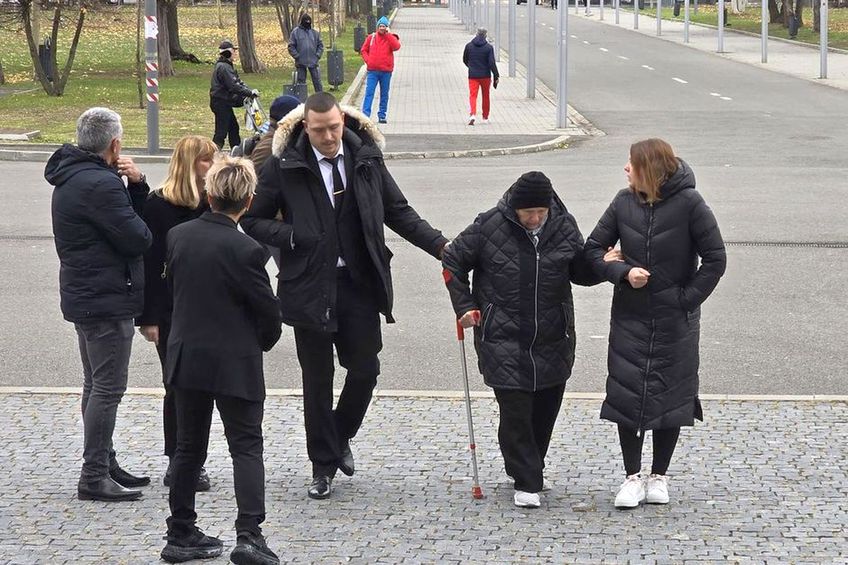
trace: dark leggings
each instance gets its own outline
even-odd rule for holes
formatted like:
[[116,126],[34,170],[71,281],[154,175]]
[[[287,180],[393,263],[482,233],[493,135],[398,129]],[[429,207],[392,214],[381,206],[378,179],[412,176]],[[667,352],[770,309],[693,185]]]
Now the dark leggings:
[[[653,454],[651,474],[666,475],[680,432],[680,427],[652,430]],[[640,473],[641,469],[641,459],[644,435],[638,435],[636,430],[619,425],[618,429],[621,448],[627,476]]]

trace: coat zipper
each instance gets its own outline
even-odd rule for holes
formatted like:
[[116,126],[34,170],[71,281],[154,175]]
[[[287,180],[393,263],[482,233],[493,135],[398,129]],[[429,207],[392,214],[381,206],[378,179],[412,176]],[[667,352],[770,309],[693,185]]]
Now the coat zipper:
[[489,327],[491,312],[492,314],[494,304],[490,302],[484,310],[483,315],[483,323],[481,341],[485,342],[486,338],[487,331],[488,325]]
[[533,349],[538,333],[538,293],[539,271],[540,254],[538,248],[539,239],[538,235],[532,236],[528,235],[534,247],[535,255],[535,273],[534,296],[534,334],[529,349],[529,354],[533,370],[533,391],[537,391],[537,367],[533,353]]
[[[642,384],[642,396],[640,409],[639,424],[637,435],[643,435],[644,416],[645,406],[647,395],[647,382],[651,368],[656,329],[655,320],[652,315],[651,322],[651,332],[649,342],[649,348],[645,371]],[[646,246],[646,266],[651,266],[651,247],[654,219],[654,208],[653,203],[649,203],[649,219]]]
[[562,314],[563,312],[565,338],[568,339],[570,338],[568,327],[568,321],[567,308],[565,304],[561,304]]

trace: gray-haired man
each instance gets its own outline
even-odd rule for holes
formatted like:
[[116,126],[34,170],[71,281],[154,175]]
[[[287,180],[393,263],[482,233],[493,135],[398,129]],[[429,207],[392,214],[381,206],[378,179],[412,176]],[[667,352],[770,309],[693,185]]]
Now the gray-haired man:
[[78,338],[84,376],[82,407],[84,426],[83,466],[78,486],[78,498],[85,500],[133,500],[141,497],[141,491],[130,488],[149,484],[149,478],[133,476],[118,466],[112,444],[117,408],[125,391],[133,332],[133,319],[142,313],[144,276],[142,255],[152,242],[152,235],[138,213],[149,191],[145,178],[130,158],[120,156],[122,132],[120,116],[107,108],[90,108],[77,121],[77,145],[65,144],[53,154],[45,169],[45,179],[55,187],[52,199],[52,220],[55,245],[60,262],[60,292],[62,312],[66,320],[74,323]]

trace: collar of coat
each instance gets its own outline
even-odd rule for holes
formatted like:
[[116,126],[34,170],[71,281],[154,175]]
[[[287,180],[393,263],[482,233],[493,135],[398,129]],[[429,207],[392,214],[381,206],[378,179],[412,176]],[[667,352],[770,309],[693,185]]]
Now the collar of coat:
[[[385,138],[372,121],[359,110],[351,106],[342,105],[341,109],[345,116],[345,138],[350,134],[356,135],[364,145],[375,145],[381,152],[385,147]],[[273,139],[272,152],[275,157],[280,158],[287,147],[295,145],[303,130],[304,104],[300,104],[279,121]]]

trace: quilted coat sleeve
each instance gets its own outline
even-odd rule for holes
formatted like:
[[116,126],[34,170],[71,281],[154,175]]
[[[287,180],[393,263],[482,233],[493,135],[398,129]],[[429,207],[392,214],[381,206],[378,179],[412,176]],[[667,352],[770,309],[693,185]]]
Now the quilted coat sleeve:
[[586,258],[596,273],[612,283],[617,284],[623,280],[632,267],[625,262],[604,262],[603,257],[609,247],[613,247],[619,241],[620,237],[616,212],[616,203],[619,197],[616,197],[607,209],[590,235],[584,247]]
[[478,259],[478,254],[480,234],[479,223],[475,222],[469,226],[451,242],[449,246],[445,249],[442,263],[445,283],[456,315],[460,317],[467,312],[479,308],[472,297],[469,278],[469,274],[476,266]]
[[409,203],[384,165],[382,164],[377,168],[382,176],[384,217],[385,224],[399,235],[414,245],[427,252],[436,258],[441,258],[441,252],[448,240],[417,213]]
[[568,215],[569,219],[573,227],[573,233],[570,240],[575,251],[575,255],[570,264],[570,279],[572,283],[583,286],[593,286],[602,282],[604,278],[594,270],[586,255],[586,249],[583,238],[576,221],[569,213]]
[[695,309],[707,299],[717,285],[726,268],[726,254],[723,240],[715,216],[700,194],[694,192],[696,200],[694,207],[691,213],[690,228],[690,234],[701,259],[701,263],[695,275],[680,292],[680,300],[683,307],[690,311]]

